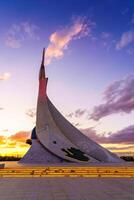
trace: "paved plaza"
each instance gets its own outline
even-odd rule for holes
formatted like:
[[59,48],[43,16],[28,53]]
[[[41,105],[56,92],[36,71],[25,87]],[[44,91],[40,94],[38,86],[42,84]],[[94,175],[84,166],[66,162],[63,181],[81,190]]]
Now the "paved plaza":
[[134,179],[132,178],[0,178],[0,200],[134,200]]

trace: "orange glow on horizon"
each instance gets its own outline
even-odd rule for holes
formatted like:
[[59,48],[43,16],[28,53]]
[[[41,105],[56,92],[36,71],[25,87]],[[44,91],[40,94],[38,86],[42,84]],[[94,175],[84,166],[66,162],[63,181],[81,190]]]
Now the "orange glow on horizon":
[[16,146],[18,147],[14,147],[10,148],[9,147],[1,148],[0,146],[0,156],[12,156],[19,157],[17,156],[21,157],[28,151],[29,147],[30,146],[22,147]]
[[[17,156],[15,157],[19,156],[22,157],[28,150],[30,147],[31,146],[25,143],[26,142],[17,141],[13,141],[9,139],[3,141],[1,142],[0,140],[0,156]],[[126,144],[100,144],[105,148],[106,148],[112,152],[117,154],[120,155],[124,155],[122,154],[127,155],[127,154],[130,155],[134,155],[134,149],[132,149],[132,145]]]

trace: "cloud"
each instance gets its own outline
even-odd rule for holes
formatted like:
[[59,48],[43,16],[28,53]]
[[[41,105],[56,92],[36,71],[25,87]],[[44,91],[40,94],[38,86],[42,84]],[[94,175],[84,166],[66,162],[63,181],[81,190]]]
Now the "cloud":
[[74,126],[79,127],[77,126],[81,126],[81,124],[79,123],[74,123]]
[[102,32],[101,34],[101,38],[104,39],[108,39],[112,37],[112,34],[108,32]]
[[39,28],[36,25],[28,23],[29,22],[23,22],[19,24],[13,24],[9,30],[6,36],[5,42],[6,46],[10,47],[11,48],[19,48],[21,47],[23,42],[28,39],[37,40],[39,40],[39,38],[37,34],[36,33]]
[[100,36],[100,40],[99,40],[102,46],[108,51],[115,45],[115,40],[113,38],[113,34],[109,32],[102,32]]
[[132,125],[119,131],[113,134],[108,137],[108,142],[113,143],[121,143],[134,144],[134,125]]
[[26,112],[26,115],[30,117],[30,118],[34,118],[36,115],[36,109],[34,108],[30,109]]
[[[0,151],[4,149],[5,149],[5,152],[7,148],[8,150],[9,148],[13,150],[13,149],[22,148],[26,148],[29,146],[26,144],[26,140],[30,138],[30,132],[28,131],[22,131],[18,132],[12,135],[7,137],[8,136],[4,136],[0,135]],[[21,154],[21,152],[16,152],[19,154]],[[9,151],[7,153],[11,151],[7,150]]]
[[0,107],[0,110],[3,110],[5,108]]
[[24,142],[26,141],[26,138],[27,140],[30,136],[30,132],[26,131],[22,131],[18,132],[16,134],[12,135],[8,138],[10,141]]
[[7,80],[11,77],[11,74],[7,72],[6,72],[2,75],[0,75],[0,81]]
[[71,118],[74,116],[74,113],[72,112],[68,114],[65,116]]
[[130,30],[126,32],[123,33],[120,39],[116,44],[116,49],[119,50],[125,47],[129,44],[134,41],[134,29]]
[[119,146],[113,147],[115,146],[111,147],[113,146],[109,147],[107,148],[112,151],[119,150],[129,150],[127,149],[131,150],[130,149],[134,150],[134,145],[130,145],[132,146],[128,146],[118,147]]
[[73,118],[71,117],[75,117],[78,118],[83,116],[83,115],[88,113],[89,112],[85,109],[82,109],[81,108],[77,109],[77,110],[66,115],[66,117]]
[[21,46],[21,42],[23,41],[10,35],[8,35],[5,42],[6,46],[7,46],[11,48],[20,48]]
[[105,138],[104,136],[97,134],[97,132],[92,128],[86,128],[84,129],[80,129],[80,131],[84,133],[86,136],[95,141],[99,143],[103,143],[103,142]]
[[87,111],[86,109],[82,110],[83,109],[77,109],[75,112],[75,117],[78,118],[84,115]]
[[104,143],[109,144],[107,143],[116,144],[122,144],[120,143],[127,144],[134,144],[134,125],[130,125],[132,126],[129,126],[121,130],[116,132],[117,133],[110,133],[109,136],[106,136],[104,133],[103,135],[97,134],[95,130],[91,128],[81,129],[80,129],[82,132],[93,140],[99,143]]
[[134,109],[134,75],[131,75],[127,77],[126,78],[119,81],[115,81],[115,82],[108,86],[104,93],[104,97],[105,103],[99,105],[94,107],[93,111],[90,117],[90,118],[94,120],[98,120],[101,119],[101,118],[114,113],[121,113],[119,112],[129,113],[133,111]]
[[6,143],[5,138],[4,136],[0,135],[0,145],[2,145]]
[[29,24],[28,22],[25,22],[21,23],[21,26],[25,34],[27,34],[27,36],[30,36],[28,37],[34,40],[39,40],[39,37],[36,33],[36,31],[40,28],[38,26],[34,24]]
[[77,19],[73,19],[71,24],[62,28],[51,34],[49,39],[50,41],[50,42],[46,50],[46,64],[50,64],[53,58],[58,59],[64,56],[64,50],[66,50],[71,41],[75,39],[80,39],[81,37],[90,36],[91,38],[91,32],[92,28],[95,24],[92,22],[88,20],[84,17],[78,17]]

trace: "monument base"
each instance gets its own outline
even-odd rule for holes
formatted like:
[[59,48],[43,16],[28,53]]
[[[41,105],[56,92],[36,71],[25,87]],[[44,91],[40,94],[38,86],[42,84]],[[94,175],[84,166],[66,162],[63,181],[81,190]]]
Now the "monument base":
[[59,163],[67,162],[62,159],[56,156],[50,152],[40,144],[40,143],[37,139],[33,139],[32,141],[32,145],[28,151],[24,156],[19,162],[19,163],[28,164],[47,164],[52,163],[50,164]]

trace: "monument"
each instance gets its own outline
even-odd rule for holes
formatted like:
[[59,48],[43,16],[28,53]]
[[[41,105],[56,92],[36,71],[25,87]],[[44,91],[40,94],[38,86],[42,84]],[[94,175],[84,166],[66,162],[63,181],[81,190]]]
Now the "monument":
[[36,126],[33,130],[31,136],[32,143],[30,148],[28,151],[20,161],[22,163],[46,164],[51,163],[49,164],[56,163],[65,163],[69,162],[76,163],[85,163],[90,165],[91,162],[107,162],[105,163],[114,162],[112,163],[122,162],[122,160],[116,155],[109,151],[86,136],[82,133],[68,121],[64,117],[56,108],[50,100],[47,94],[47,88],[48,78],[46,77],[44,64],[45,52],[45,48],[43,51],[42,61],[39,74],[39,89],[37,105],[36,120]]

